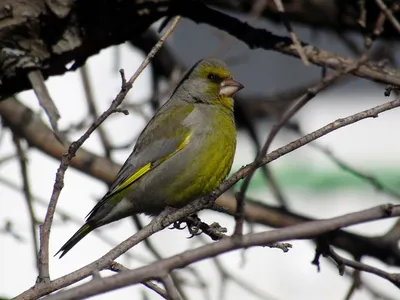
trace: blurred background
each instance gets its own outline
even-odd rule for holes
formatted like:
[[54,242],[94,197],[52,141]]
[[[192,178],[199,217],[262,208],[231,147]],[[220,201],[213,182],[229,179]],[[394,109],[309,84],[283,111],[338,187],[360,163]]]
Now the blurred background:
[[[322,71],[318,66],[304,66],[301,60],[270,51],[254,50],[219,30],[183,19],[151,66],[141,74],[123,104],[131,114],[113,114],[101,127],[113,147],[109,158],[122,164],[129,154],[139,133],[160,104],[165,101],[184,70],[203,57],[213,56],[225,60],[236,77],[246,87],[237,94],[236,113],[238,128],[238,142],[233,172],[254,160],[257,150],[255,136],[262,145],[283,111],[310,88],[320,82]],[[383,112],[378,118],[364,120],[336,131],[269,164],[269,168],[290,212],[315,219],[333,217],[387,203],[399,203],[400,165],[400,109]],[[278,249],[254,248],[222,255],[216,259],[206,260],[176,272],[188,299],[277,299],[337,300],[346,298],[353,283],[352,270],[348,268],[343,276],[339,275],[338,269],[329,259],[320,258],[321,270],[311,263],[315,254],[315,242],[295,240],[289,252],[285,253]],[[21,189],[23,182],[11,131],[5,125],[1,130],[0,157],[0,297],[9,299],[35,283],[37,273],[33,249],[33,242],[25,199]],[[50,239],[50,272],[53,279],[74,271],[98,258],[137,230],[130,219],[111,224],[88,236],[61,260],[52,257],[63,243],[81,226],[86,215],[107,190],[107,185],[73,168],[69,168],[58,204]],[[81,69],[51,78],[45,83],[61,114],[60,129],[65,131],[71,141],[80,137],[92,121],[82,77],[88,76],[98,112],[106,110],[121,87],[118,69],[123,68],[128,77],[132,75],[147,54],[128,42],[103,50],[89,59],[85,66],[86,76]],[[394,99],[396,95],[384,97],[385,85],[348,75],[316,96],[290,120],[290,124],[281,130],[269,149],[276,149],[339,118],[345,117]],[[41,151],[22,142],[27,154],[28,174],[36,219],[41,222],[44,218],[59,162]],[[294,30],[300,39],[325,50],[356,59],[363,50],[363,37],[357,32],[338,33],[295,23]],[[166,230],[150,238],[161,256],[166,257],[211,241],[206,235],[188,239],[188,231]],[[394,285],[375,275],[361,273],[361,287],[349,297],[354,300],[381,299],[400,299],[400,292]],[[280,203],[261,171],[256,172],[246,196],[270,207],[280,208]],[[400,58],[398,42],[376,41],[371,51],[374,59],[396,68]],[[94,299],[161,299],[158,295],[140,284],[98,296]],[[142,242],[119,259],[126,267],[135,268],[157,259]],[[347,231],[369,237],[384,235],[397,220],[391,219],[350,227]],[[232,233],[234,226],[233,217],[220,213],[203,210],[199,216],[207,223],[218,222]],[[32,109],[43,122],[48,123],[33,91],[27,91],[16,95],[22,104]],[[99,156],[106,155],[100,135],[97,130],[82,147]],[[262,19],[251,23],[280,35],[288,35],[283,25]],[[400,268],[369,257],[363,257],[362,261],[390,272],[400,272]],[[269,230],[273,228],[258,224],[245,224],[245,232]],[[354,170],[372,177],[384,186],[380,191],[365,178],[354,174]],[[147,34],[156,37],[157,22]],[[353,258],[348,252],[336,249],[344,257]],[[144,224],[150,218],[139,216]],[[104,271],[105,277],[113,273]],[[243,19],[246,15],[236,15]]]

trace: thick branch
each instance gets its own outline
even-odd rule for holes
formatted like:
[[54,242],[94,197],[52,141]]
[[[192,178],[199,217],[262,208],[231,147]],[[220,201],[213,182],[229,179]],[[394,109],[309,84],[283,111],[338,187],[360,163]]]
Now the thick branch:
[[[141,1],[123,0],[106,1],[88,0],[64,1],[62,7],[57,6],[58,1],[40,0],[21,1],[5,0],[1,2],[0,15],[0,99],[5,99],[15,93],[31,88],[27,74],[33,70],[40,70],[44,78],[55,75],[59,75],[82,66],[87,59],[107,47],[120,44],[128,40],[143,48],[143,39],[137,37],[144,33],[152,23],[165,16],[179,14],[196,22],[205,23],[225,31],[247,44],[251,48],[260,48],[277,51],[297,58],[299,54],[289,38],[277,36],[262,29],[256,29],[234,18],[205,6],[203,2],[192,0],[167,0],[159,1],[145,0]],[[308,60],[314,64],[340,70],[352,64],[354,60],[312,47],[306,47],[305,53]],[[400,76],[397,70],[384,70],[371,64],[362,67],[353,73],[357,76],[370,79],[375,81],[400,85]],[[346,3],[336,16],[342,16],[354,23],[356,18],[351,13],[348,19]],[[213,0],[207,2],[226,6],[227,0]],[[293,8],[284,1],[286,12],[290,15]],[[377,20],[372,17],[377,12],[371,7],[371,24]],[[70,69],[65,66],[74,61]],[[251,8],[253,1],[247,1]],[[314,9],[319,7],[314,2]],[[97,13],[92,13],[95,6]],[[384,35],[388,32],[385,27]],[[308,5],[308,12],[312,11]]]

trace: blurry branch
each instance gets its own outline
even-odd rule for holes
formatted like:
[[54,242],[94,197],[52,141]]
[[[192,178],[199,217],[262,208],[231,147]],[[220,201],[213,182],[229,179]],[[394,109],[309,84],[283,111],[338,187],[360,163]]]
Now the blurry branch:
[[350,300],[357,289],[359,289],[361,285],[360,272],[359,270],[355,270],[352,272],[347,272],[352,278],[352,283],[345,296],[344,300]]
[[336,264],[339,270],[339,274],[343,276],[346,266],[350,267],[356,270],[367,272],[378,276],[389,281],[399,288],[400,288],[400,273],[396,274],[397,273],[389,273],[383,270],[371,266],[358,261],[351,260],[343,257],[339,255],[335,252],[331,246],[328,246],[326,250],[321,253],[323,255],[331,258]]
[[[363,222],[400,215],[400,207],[388,204],[364,211],[326,220],[302,223],[291,228],[285,228],[264,233],[243,236],[239,239],[235,236],[231,238],[225,238],[215,243],[186,252],[193,254],[192,259],[185,261],[182,254],[170,259],[164,259],[135,271],[133,275],[131,271],[98,281],[94,279],[89,284],[85,284],[46,298],[50,299],[68,299],[78,297],[85,297],[134,283],[137,278],[141,278],[140,282],[145,280],[154,278],[155,274],[160,278],[169,274],[172,269],[183,267],[194,261],[214,256],[227,251],[255,245],[267,245],[289,239],[309,238],[344,227]],[[19,295],[16,299],[27,299],[40,297],[59,289],[67,286],[89,276],[93,271],[108,268],[113,261],[134,246],[153,234],[186,217],[193,214],[202,209],[215,206],[214,201],[224,192],[230,188],[241,179],[247,176],[255,162],[242,168],[226,180],[214,191],[209,195],[201,198],[178,210],[167,208],[142,229],[97,260],[71,273],[50,282],[41,281],[31,288]],[[335,121],[266,155],[258,165],[267,164],[335,130],[367,118],[376,117],[380,113],[400,106],[400,98],[375,107]],[[156,267],[156,273],[150,273],[142,270],[154,270]],[[1,111],[3,102],[0,106],[0,114],[4,116]]]
[[50,123],[55,135],[59,141],[59,142],[63,144],[65,139],[60,132],[58,128],[58,120],[60,119],[60,115],[56,106],[53,100],[50,95],[48,90],[45,84],[43,76],[41,70],[33,70],[28,73],[28,77],[34,91],[39,101],[40,106],[43,108],[49,119]]
[[[83,87],[85,92],[86,100],[89,112],[93,120],[97,120],[99,117],[99,115],[94,98],[89,76],[88,72],[88,68],[87,63],[80,68],[80,72],[82,79]],[[99,126],[97,130],[105,152],[105,157],[110,158],[111,156],[111,145],[103,127]]]
[[157,285],[150,281],[145,281],[147,282],[142,283],[143,285],[152,290],[158,294],[165,299],[168,299],[166,291],[161,288]]
[[16,133],[13,133],[13,139],[18,157],[20,168],[21,175],[23,183],[23,192],[28,209],[29,222],[30,224],[33,243],[32,242],[33,248],[33,255],[35,259],[38,272],[40,272],[40,267],[38,255],[39,251],[38,238],[36,228],[37,223],[37,218],[36,218],[33,204],[33,200],[30,188],[30,184],[28,176],[27,162],[27,158],[24,150],[22,147],[20,137],[18,137]]
[[0,158],[0,165],[4,163],[8,162],[13,159],[16,158],[16,154],[10,154],[5,156],[4,156]]
[[397,3],[394,4],[392,9],[389,9],[386,5],[382,0],[375,0],[375,1],[385,15],[397,31],[400,33],[400,25],[399,21],[395,18],[392,12],[392,10],[399,10],[399,4]]
[[180,300],[182,299],[170,275],[167,275],[163,277],[162,276],[161,280],[167,292],[168,298],[170,300]]
[[[168,299],[167,295],[168,296],[166,291],[161,288],[157,285],[150,281],[144,281],[146,282],[142,282],[142,284],[155,292],[165,299]],[[108,269],[112,271],[117,273],[129,271],[130,269],[117,262],[114,261],[109,267]]]
[[[226,294],[227,288],[227,284],[231,281],[237,284],[238,287],[246,291],[250,294],[262,300],[266,299],[273,300],[277,298],[265,292],[260,290],[256,285],[250,283],[244,279],[236,275],[230,270],[224,266],[218,256],[212,257],[212,261],[216,268],[218,272],[220,277],[218,298],[216,299],[223,300]],[[203,240],[204,242],[204,237]]]
[[48,250],[49,246],[49,237],[53,218],[59,196],[64,185],[64,177],[71,160],[82,145],[97,128],[113,113],[119,111],[118,107],[122,102],[132,87],[135,81],[149,63],[154,56],[162,46],[167,38],[172,33],[179,21],[181,17],[176,17],[170,28],[166,32],[145,59],[131,78],[127,82],[123,70],[120,71],[122,81],[121,90],[112,102],[110,106],[89,128],[80,138],[69,146],[67,153],[63,154],[60,165],[57,171],[53,190],[43,225],[41,228],[40,259],[40,270],[38,280],[40,282],[50,282],[49,268],[49,264],[48,260],[49,256]]
[[0,233],[6,234],[9,235],[15,239],[19,242],[24,242],[25,240],[19,233],[14,230],[14,225],[11,220],[6,220],[3,227],[0,227]]
[[[369,256],[380,260],[389,265],[400,266],[400,250],[397,243],[398,239],[394,238],[374,237],[368,237],[349,232],[342,230],[337,230],[329,233],[326,237],[328,243],[349,253],[354,257]],[[270,227],[279,228],[297,225],[306,222],[316,220],[305,216],[283,210],[246,197],[245,216],[245,220],[251,224],[259,224]],[[233,215],[236,210],[236,202],[233,196],[226,193],[217,199],[217,204],[225,208],[227,212]]]
[[279,14],[284,25],[289,34],[289,35],[292,40],[293,44],[297,51],[300,58],[304,64],[305,65],[309,67],[310,63],[307,58],[297,36],[294,31],[285,13],[284,8],[284,7],[281,0],[274,0],[276,6]]
[[237,204],[235,219],[236,222],[234,235],[241,235],[243,231],[244,209],[245,202],[244,200],[246,191],[256,170],[267,153],[270,146],[281,128],[303,107],[320,92],[339,79],[357,69],[367,60],[367,56],[365,53],[362,57],[344,70],[336,72],[323,78],[320,83],[313,87],[308,89],[306,93],[288,110],[283,114],[277,124],[273,126],[263,147],[254,161],[253,168],[251,168],[248,175],[244,180],[239,192],[236,196]]
[[[278,36],[264,29],[255,28],[235,18],[211,8],[207,6],[202,2],[195,0],[173,0],[169,13],[172,15],[177,14],[182,15],[189,18],[197,23],[205,23],[227,32],[231,35],[242,41],[252,49],[261,48],[267,50],[273,50],[283,54],[299,58],[299,55],[290,38]],[[314,64],[323,67],[331,68],[339,71],[343,70],[356,63],[353,59],[341,56],[318,48],[310,45],[305,46],[303,45],[303,49],[306,56],[309,61]],[[353,75],[379,82],[396,85],[400,85],[400,74],[398,70],[380,68],[375,64],[371,62],[363,65],[351,72]]]
[[[214,34],[220,38],[220,42],[218,47],[212,52],[207,56],[212,57],[217,57],[221,55],[227,54],[232,47],[237,41],[233,37],[226,33],[222,32],[217,29],[213,28]],[[255,0],[251,2],[251,7],[246,17],[245,16],[243,20],[251,24],[256,22],[261,16],[265,9],[267,5],[269,0]],[[225,61],[228,63],[228,60]]]
[[351,166],[347,163],[342,160],[338,157],[331,151],[325,147],[320,145],[316,143],[311,143],[310,146],[315,148],[323,153],[333,162],[339,167],[343,170],[359,178],[374,187],[378,191],[388,195],[395,199],[400,200],[400,193],[388,187],[377,178],[371,175],[365,173]]
[[[190,264],[238,249],[256,246],[264,246],[280,241],[296,239],[308,239],[339,228],[366,222],[400,215],[400,207],[388,204],[334,218],[304,223],[296,226],[275,230],[243,235],[241,239],[234,237],[223,239],[217,242],[186,251],[151,264],[106,278],[94,279],[89,282],[43,298],[49,300],[64,300],[76,298],[84,298],[138,283],[157,277],[164,276],[176,268],[182,268]],[[171,211],[167,209],[161,215],[154,218],[149,225],[119,245],[97,261],[70,274],[55,280],[48,284],[38,284],[35,289],[29,290],[15,299],[24,299],[41,296],[65,286],[69,281],[88,276],[90,268],[107,268],[115,257],[118,248],[123,251],[147,236],[169,224],[194,211],[199,209],[210,201],[210,197],[205,197],[200,200],[192,203],[179,210]]]
[[[30,146],[34,147],[52,157],[58,159],[62,156],[64,149],[53,136],[52,132],[39,118],[35,117],[34,112],[17,101],[4,101],[0,103],[0,114],[5,122],[6,126],[19,133],[21,137],[25,138]],[[392,265],[400,266],[400,252],[390,244],[381,242],[376,242],[369,238],[359,236],[355,234],[342,231],[338,231],[331,235],[331,243],[335,246],[343,249],[354,255],[364,253]],[[245,216],[246,221],[274,227],[281,227],[288,226],[304,222],[306,218],[246,199]],[[111,184],[121,166],[105,158],[98,156],[83,149],[80,149],[71,161],[71,166],[87,174],[105,182]],[[227,209],[227,213],[233,214],[236,210],[235,198],[226,194],[217,199],[217,204]],[[95,231],[96,234],[102,231]]]
[[399,219],[386,234],[379,238],[383,241],[391,241],[396,242],[400,240],[400,219]]
[[[82,221],[73,215],[68,213],[58,206],[55,214],[59,216],[62,221],[66,222],[70,222],[78,226],[81,226]],[[93,234],[98,236],[100,240],[101,240],[108,245],[112,247],[119,243],[110,238],[100,230],[95,230],[97,231],[93,231]],[[5,185],[9,188],[17,192],[21,192],[23,189],[8,179],[0,176],[0,183]],[[145,263],[149,261],[149,259],[143,256],[138,253],[132,253],[130,252],[125,254],[128,259],[134,259],[141,262]],[[46,209],[48,205],[48,201],[34,195],[31,195],[33,201]]]
[[[397,298],[392,297],[385,294],[386,293],[379,288],[380,287],[375,287],[376,285],[370,283],[362,279],[360,275],[359,281],[359,285],[357,288],[366,290],[368,293],[372,295],[372,299],[381,300],[397,300]],[[354,270],[354,272],[359,272],[358,270]]]
[[[150,238],[148,238],[144,240],[144,244],[151,254],[152,253],[156,260],[160,260],[163,258],[160,253],[152,242]],[[181,282],[179,278],[176,274],[172,273],[171,276],[170,280],[173,281],[174,286],[177,288],[184,299],[188,299],[187,295],[185,294],[183,289],[181,285]],[[143,229],[143,225],[139,217],[139,215],[133,215],[132,217],[133,221],[136,226],[138,231],[142,230]],[[198,278],[201,283],[201,278]]]

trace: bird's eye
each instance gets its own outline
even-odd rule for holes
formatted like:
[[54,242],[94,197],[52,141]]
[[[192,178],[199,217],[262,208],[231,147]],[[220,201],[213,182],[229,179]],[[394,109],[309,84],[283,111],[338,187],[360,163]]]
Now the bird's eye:
[[211,73],[209,74],[208,74],[207,78],[213,81],[215,81],[217,77],[215,77],[217,76]]

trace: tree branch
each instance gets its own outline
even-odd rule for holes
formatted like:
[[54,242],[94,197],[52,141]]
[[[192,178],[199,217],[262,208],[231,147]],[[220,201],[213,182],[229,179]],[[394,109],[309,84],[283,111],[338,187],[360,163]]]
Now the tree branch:
[[357,224],[389,217],[400,216],[400,206],[395,206],[388,204],[334,218],[317,221],[309,222],[294,226],[281,229],[251,234],[243,235],[241,239],[231,238],[226,238],[214,243],[203,246],[192,250],[188,250],[184,252],[166,259],[129,271],[99,280],[94,280],[77,287],[43,298],[49,300],[63,300],[88,297],[151,279],[157,274],[165,274],[177,268],[182,268],[192,263],[216,256],[220,254],[243,248],[247,248],[257,246],[265,246],[272,243],[295,239],[308,239],[339,228],[346,227]]
[[[264,29],[255,28],[235,18],[206,6],[204,3],[197,0],[174,0],[168,12],[172,15],[177,14],[182,15],[192,20],[197,23],[205,23],[225,31],[246,44],[252,49],[256,49],[261,48],[267,50],[271,50],[294,57],[299,58],[299,55],[290,38],[276,35]],[[311,45],[305,46],[303,42],[303,49],[305,55],[311,63],[320,66],[334,69],[339,71],[344,70],[350,66],[356,64],[354,60],[323,50]],[[378,82],[400,86],[400,74],[398,70],[390,69],[383,69],[373,63],[369,63],[361,66],[352,72],[353,75]]]
[[[67,286],[88,276],[95,270],[104,269],[115,259],[143,240],[156,232],[161,230],[177,221],[202,209],[213,206],[215,199],[241,179],[247,176],[249,171],[254,167],[252,163],[242,168],[225,181],[211,194],[191,203],[183,208],[173,212],[166,210],[161,214],[153,219],[147,226],[123,242],[99,259],[88,265],[74,272],[64,276],[49,283],[43,282],[36,285],[19,296],[19,299],[42,296],[47,294],[57,289]],[[378,116],[379,113],[400,106],[400,98],[375,107],[333,122],[268,154],[260,163],[260,166],[275,160],[284,155],[318,138],[338,129],[366,118]],[[390,212],[391,206],[386,208]],[[331,230],[338,229],[333,227]],[[226,241],[231,239],[222,239]]]

